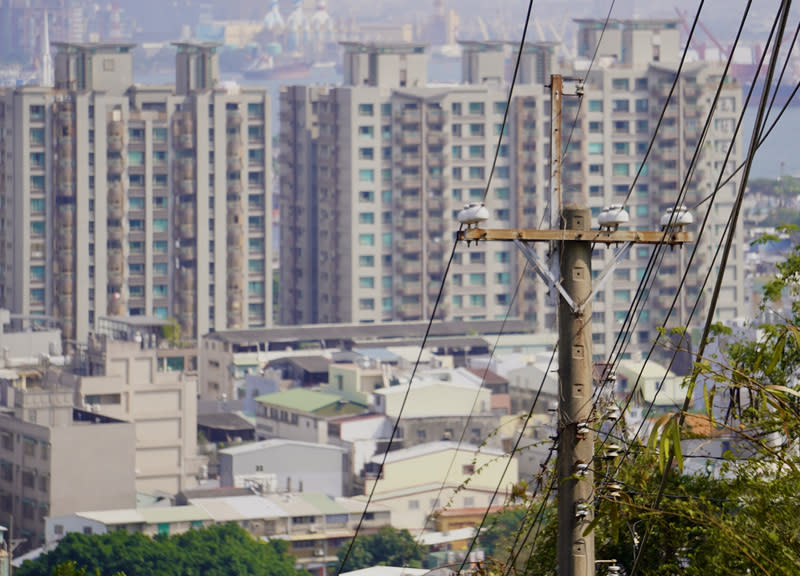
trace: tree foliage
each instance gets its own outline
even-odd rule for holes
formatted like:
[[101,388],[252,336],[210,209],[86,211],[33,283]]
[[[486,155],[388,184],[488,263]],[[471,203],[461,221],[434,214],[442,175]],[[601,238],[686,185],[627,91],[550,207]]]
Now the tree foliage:
[[407,529],[399,530],[390,526],[383,526],[376,534],[365,536],[359,536],[354,543],[344,566],[342,564],[351,542],[344,543],[337,552],[338,564],[335,573],[350,571],[377,565],[408,567],[421,567],[423,557],[421,548],[417,545]]
[[55,549],[33,561],[27,561],[14,572],[18,576],[83,576],[88,573],[103,576],[241,576],[300,576],[308,573],[295,569],[294,559],[287,554],[287,543],[279,540],[266,543],[258,541],[238,525],[228,524],[199,529],[168,537],[160,536],[152,539],[142,534],[117,531],[101,535],[86,535],[73,532],[64,537]]

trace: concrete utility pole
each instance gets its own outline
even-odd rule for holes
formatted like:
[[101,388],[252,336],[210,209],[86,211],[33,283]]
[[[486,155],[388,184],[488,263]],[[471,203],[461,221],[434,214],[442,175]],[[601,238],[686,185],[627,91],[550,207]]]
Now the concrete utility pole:
[[[663,231],[631,231],[618,229],[619,224],[627,222],[628,217],[621,206],[605,209],[612,214],[600,230],[591,230],[591,212],[583,195],[579,203],[562,206],[561,175],[561,104],[565,80],[572,81],[569,95],[582,94],[581,82],[552,75],[551,80],[551,193],[549,230],[468,228],[458,232],[457,238],[470,243],[484,240],[514,242],[523,252],[530,263],[558,298],[559,362],[558,456],[557,462],[558,518],[557,558],[559,576],[592,576],[595,572],[594,533],[583,534],[594,516],[594,489],[591,463],[594,457],[594,435],[590,421],[593,397],[592,367],[591,300],[603,285],[609,274],[633,243],[678,245],[691,241],[691,234],[683,230],[676,217],[671,216]],[[591,266],[592,246],[596,244],[623,245],[593,285]],[[550,246],[550,267],[546,266],[528,243],[547,242]]]

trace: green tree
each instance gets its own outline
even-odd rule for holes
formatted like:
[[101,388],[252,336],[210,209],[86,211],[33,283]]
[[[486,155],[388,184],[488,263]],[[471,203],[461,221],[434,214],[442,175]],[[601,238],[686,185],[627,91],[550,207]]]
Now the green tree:
[[350,545],[350,541],[341,546],[337,552],[338,561],[337,572],[345,572],[377,565],[409,567],[422,567],[422,550],[416,544],[408,529],[399,530],[389,526],[384,526],[376,534],[358,537],[355,542],[344,566],[340,567]]
[[88,573],[107,576],[123,574],[128,576],[300,576],[308,573],[295,569],[294,558],[287,554],[288,546],[284,541],[259,542],[238,525],[229,524],[194,530],[174,536],[159,536],[152,539],[144,535],[117,531],[102,535],[67,534],[54,550],[33,561],[27,561],[14,573],[18,576],[35,576],[53,574],[60,576],[83,576]]

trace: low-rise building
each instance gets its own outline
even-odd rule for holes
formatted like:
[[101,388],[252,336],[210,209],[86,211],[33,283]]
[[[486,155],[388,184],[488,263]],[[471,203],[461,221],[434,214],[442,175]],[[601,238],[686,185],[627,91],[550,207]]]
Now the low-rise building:
[[196,479],[205,460],[197,455],[197,376],[191,372],[166,370],[166,362],[159,357],[160,341],[155,338],[118,339],[117,334],[90,334],[86,350],[77,358],[72,374],[60,373],[59,378],[73,386],[76,406],[90,407],[94,413],[134,422],[136,429],[136,458],[137,491],[150,493],[158,491],[174,494],[196,484]]
[[318,492],[333,497],[349,495],[350,473],[351,467],[347,450],[337,446],[281,439],[272,439],[259,442],[243,444],[218,451],[220,483],[222,487],[249,487],[265,493],[297,490],[301,492]]
[[376,455],[365,469],[365,494],[371,493],[375,483],[373,502],[381,504],[391,509],[393,525],[398,528],[419,529],[428,526],[434,513],[442,509],[482,507],[503,502],[510,491],[511,486],[518,481],[518,468],[516,460],[511,458],[503,451],[492,448],[452,442],[435,442],[404,449],[392,451],[385,455]]
[[187,505],[183,506],[146,508],[114,509],[84,512],[65,515],[47,517],[45,523],[46,549],[53,549],[66,534],[75,532],[86,534],[105,534],[111,531],[124,530],[130,533],[141,533],[151,537],[158,535],[165,536],[183,533],[189,530],[211,525],[215,522],[208,513],[198,506]]
[[256,398],[258,404],[256,416],[257,435],[259,439],[279,438],[325,444],[328,438],[328,420],[343,416],[359,414],[366,411],[366,406],[347,401],[340,396],[302,388],[296,388]]
[[22,550],[39,546],[45,542],[45,517],[52,515],[64,515],[87,509],[134,507],[136,502],[135,450],[136,444],[135,425],[129,422],[73,407],[73,389],[62,385],[54,378],[45,378],[42,372],[28,370],[23,379],[0,379],[0,397],[8,403],[0,409],[0,524],[11,525],[16,537],[25,539]]

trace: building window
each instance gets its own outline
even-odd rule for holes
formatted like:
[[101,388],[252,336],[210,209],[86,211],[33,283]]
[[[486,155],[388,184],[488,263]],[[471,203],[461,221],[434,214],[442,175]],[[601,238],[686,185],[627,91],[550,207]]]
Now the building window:
[[359,181],[369,183],[374,182],[374,169],[360,169],[359,172]]
[[374,267],[375,263],[374,260],[374,256],[370,255],[363,255],[359,257],[359,267]]
[[375,235],[371,233],[365,233],[359,235],[359,245],[369,247],[374,246],[375,242]]
[[248,103],[247,107],[248,117],[264,117],[264,104],[259,102],[252,102]]
[[365,138],[374,138],[374,128],[371,126],[359,126],[358,133],[360,137]]
[[588,145],[588,153],[595,155],[603,155],[603,142],[590,142]]
[[614,176],[629,176],[630,169],[629,164],[625,163],[614,163],[613,166],[613,172]]
[[629,82],[627,78],[614,78],[612,81],[612,89],[616,90],[625,91],[629,91]]
[[44,143],[45,136],[45,132],[43,128],[31,128],[29,133],[31,144],[36,145],[40,145]]
[[360,116],[365,116],[372,117],[374,114],[374,108],[373,104],[360,104],[358,110]]
[[589,113],[590,112],[602,112],[603,110],[603,101],[601,100],[590,100],[588,106]]

